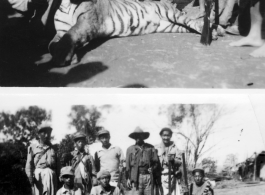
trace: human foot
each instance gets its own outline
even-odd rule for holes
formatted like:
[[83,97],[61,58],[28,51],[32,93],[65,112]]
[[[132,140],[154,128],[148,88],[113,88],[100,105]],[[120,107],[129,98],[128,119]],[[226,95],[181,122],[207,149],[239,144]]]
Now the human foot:
[[262,46],[255,50],[251,53],[249,54],[253,57],[258,58],[265,57],[265,42]]
[[253,46],[255,47],[260,46],[265,42],[261,39],[249,36],[248,36],[246,37],[245,37],[237,41],[230,43],[229,45],[233,47],[248,46]]

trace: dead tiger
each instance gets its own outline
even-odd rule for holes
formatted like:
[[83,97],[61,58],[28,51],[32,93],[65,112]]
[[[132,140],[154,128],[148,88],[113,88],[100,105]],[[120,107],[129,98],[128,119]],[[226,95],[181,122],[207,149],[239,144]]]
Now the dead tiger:
[[[122,37],[155,33],[184,33],[193,32],[202,33],[203,21],[193,20],[189,18],[183,13],[177,9],[175,5],[165,1],[149,1],[127,0],[62,0],[61,6],[57,11],[55,15],[55,26],[57,33],[51,42],[49,48],[56,66],[65,66],[70,64],[76,48],[79,48],[87,44],[93,39],[101,37]],[[224,30],[219,26],[217,26],[217,35],[224,35]]]

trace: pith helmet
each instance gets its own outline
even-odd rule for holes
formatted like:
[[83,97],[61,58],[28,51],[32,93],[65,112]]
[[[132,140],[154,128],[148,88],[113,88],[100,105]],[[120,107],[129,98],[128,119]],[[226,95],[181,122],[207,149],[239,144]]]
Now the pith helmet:
[[52,129],[50,123],[46,121],[45,121],[41,123],[42,124],[38,126],[37,131],[38,133],[42,131],[48,131],[46,130],[51,131],[52,131]]
[[85,139],[86,137],[86,135],[85,134],[81,132],[78,132],[73,135],[73,140],[76,141],[78,139],[83,139],[81,138]]

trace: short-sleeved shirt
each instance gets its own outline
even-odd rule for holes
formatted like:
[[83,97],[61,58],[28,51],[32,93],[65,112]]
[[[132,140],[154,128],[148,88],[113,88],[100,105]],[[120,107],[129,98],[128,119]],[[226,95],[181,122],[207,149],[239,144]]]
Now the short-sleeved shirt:
[[82,193],[81,189],[75,186],[73,189],[68,189],[64,188],[64,186],[58,190],[56,194],[57,195],[82,195]]
[[168,169],[168,162],[167,155],[170,154],[174,156],[174,162],[175,166],[179,167],[182,163],[182,160],[181,153],[177,148],[174,142],[171,142],[169,147],[164,147],[166,146],[162,143],[159,144],[155,146],[155,148],[157,151],[158,157],[162,168],[164,169]]
[[26,166],[25,170],[28,177],[32,176],[34,169],[38,168],[42,169],[47,168],[56,169],[56,154],[52,144],[47,145],[35,144],[31,144],[28,148],[28,152]]
[[106,170],[110,172],[112,179],[116,180],[114,178],[119,172],[119,167],[124,160],[125,160],[123,152],[120,147],[111,145],[108,149],[103,148],[103,147],[95,153],[95,162],[97,171]]
[[93,187],[90,193],[90,195],[120,195],[120,191],[118,187],[111,186],[111,190],[109,192],[105,191],[101,185]]

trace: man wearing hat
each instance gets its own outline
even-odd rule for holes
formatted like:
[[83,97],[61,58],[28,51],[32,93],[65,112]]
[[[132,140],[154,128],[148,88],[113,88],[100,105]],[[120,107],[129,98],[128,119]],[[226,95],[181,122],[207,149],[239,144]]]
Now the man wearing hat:
[[129,135],[130,138],[135,139],[136,143],[127,149],[126,158],[126,173],[127,185],[131,190],[127,193],[131,195],[137,194],[144,195],[150,195],[151,193],[153,181],[154,177],[153,176],[155,172],[158,167],[159,160],[157,156],[156,152],[153,146],[143,141],[148,138],[150,134],[148,132],[144,132],[141,128],[137,127],[134,132]]
[[109,171],[105,170],[103,170],[99,172],[98,171],[97,178],[99,182],[99,185],[92,188],[90,195],[120,195],[120,191],[119,188],[111,185],[110,184],[111,175]]
[[205,174],[204,170],[200,167],[196,167],[192,172],[193,178],[194,178],[194,182],[190,185],[190,194],[193,195],[213,195],[212,183],[207,179],[205,179]]
[[86,137],[85,133],[78,132],[72,136],[75,143],[75,149],[71,154],[73,157],[71,162],[73,171],[74,170],[75,175],[74,182],[79,188],[81,188],[83,194],[87,195],[90,193],[92,186],[97,184],[96,177],[96,171],[93,157],[85,151]]
[[124,155],[120,147],[112,145],[110,142],[110,134],[108,130],[103,129],[98,132],[98,138],[102,144],[102,148],[98,150],[95,154],[95,163],[97,172],[99,171],[106,170],[110,172],[111,176],[111,185],[116,186],[117,186],[119,177],[120,170],[121,170],[125,161]]
[[63,181],[63,186],[57,191],[56,195],[82,195],[82,193],[81,189],[74,185],[74,171],[73,171],[71,166],[66,166],[61,169],[60,176],[59,178],[62,183]]
[[56,174],[55,172],[57,168],[56,156],[54,148],[50,141],[52,129],[48,123],[42,123],[38,128],[37,132],[39,140],[39,144],[31,144],[28,148],[27,160],[26,164],[25,171],[29,179],[29,181],[32,186],[35,195],[40,195],[44,194],[55,195],[57,186]]
[[[164,195],[169,194],[169,188],[170,185],[171,190],[170,192],[176,191],[176,195],[180,195],[180,188],[178,180],[179,180],[181,176],[180,167],[182,163],[181,154],[179,150],[177,148],[174,142],[172,141],[171,140],[173,132],[170,128],[163,128],[160,132],[160,134],[162,141],[161,143],[155,146],[156,151],[157,149],[157,154],[159,158],[161,170],[161,178]],[[171,174],[170,178],[171,182],[171,184],[169,185],[169,173]],[[170,162],[170,166],[169,165]],[[169,170],[170,167],[170,171]]]

